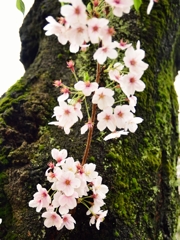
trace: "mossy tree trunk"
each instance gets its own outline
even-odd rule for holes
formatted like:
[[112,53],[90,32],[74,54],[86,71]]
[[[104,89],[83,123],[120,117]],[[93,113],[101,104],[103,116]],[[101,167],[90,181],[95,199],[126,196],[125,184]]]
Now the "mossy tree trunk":
[[[37,183],[46,185],[44,173],[48,163],[51,159],[50,152],[52,148],[67,148],[70,157],[81,160],[85,145],[85,136],[79,134],[79,126],[74,127],[72,133],[68,136],[54,126],[48,126],[53,112],[53,107],[57,105],[56,98],[59,93],[52,85],[53,81],[61,78],[66,84],[72,84],[72,77],[70,72],[66,67],[66,61],[71,58],[75,59],[75,55],[69,54],[68,47],[61,46],[55,37],[48,37],[44,35],[43,27],[46,23],[45,19],[48,15],[59,16],[59,0],[35,0],[34,5],[24,20],[20,33],[22,43],[21,60],[25,67],[26,73],[0,100],[0,142],[1,146],[0,165],[0,217],[4,220],[0,227],[0,239],[8,240],[15,239],[19,240],[30,239],[34,240],[43,239],[49,240],[58,239],[79,239],[108,240],[112,239],[125,240],[150,240],[172,239],[176,231],[178,208],[178,195],[175,183],[178,148],[178,128],[177,117],[178,111],[177,98],[173,84],[175,75],[180,67],[180,55],[177,50],[180,45],[180,25],[179,21],[180,11],[180,5],[179,0],[161,0],[156,4],[150,16],[145,15],[148,1],[144,1],[139,13],[133,12],[114,23],[117,33],[120,37],[135,43],[139,39],[143,48],[147,52],[145,61],[149,63],[149,67],[142,80],[147,84],[144,92],[138,95],[138,102],[137,115],[142,117],[144,121],[139,127],[135,134],[130,134],[126,137],[106,143],[102,139],[98,131],[95,131],[88,161],[96,163],[98,169],[109,189],[109,193],[106,201],[109,212],[99,231],[93,226],[89,227],[89,217],[85,215],[86,210],[81,206],[77,208],[74,217],[77,223],[74,231],[62,230],[58,232],[55,228],[47,229],[43,226],[43,220],[35,210],[29,208],[28,204],[36,190]],[[81,72],[85,62],[87,67],[93,75],[92,57],[90,53],[87,60],[83,55],[78,58],[77,63]]]

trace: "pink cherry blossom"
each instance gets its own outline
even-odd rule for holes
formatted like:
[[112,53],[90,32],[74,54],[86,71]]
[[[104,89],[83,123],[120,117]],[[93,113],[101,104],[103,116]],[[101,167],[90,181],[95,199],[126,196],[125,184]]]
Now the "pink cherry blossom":
[[74,225],[76,222],[73,217],[69,214],[64,214],[66,215],[63,215],[62,219],[63,217],[63,226],[64,226],[69,230],[70,230],[74,229]]
[[117,46],[119,49],[124,50],[128,48],[133,44],[129,43],[131,44],[127,44],[127,42],[125,42],[121,39],[118,46]]
[[68,101],[67,99],[68,103],[74,107],[74,110],[77,116],[78,118],[79,116],[80,121],[83,117],[83,115],[81,109],[81,101],[79,101],[72,99],[68,99]]
[[105,26],[101,29],[100,33],[101,37],[100,35],[103,45],[107,45],[112,42],[112,38],[114,34],[115,36],[115,31],[113,27]]
[[51,202],[51,198],[48,193],[46,189],[44,188],[39,184],[37,184],[37,188],[38,192],[37,192],[33,195],[34,199],[29,202],[29,207],[37,208],[35,209],[37,210],[35,211],[40,212],[42,208],[44,208],[48,207]]
[[61,93],[63,94],[59,96],[57,100],[58,100],[59,103],[63,101],[64,101],[69,98],[69,94],[70,94],[69,88],[68,88],[64,86],[65,87],[61,88]]
[[111,59],[116,59],[118,55],[117,51],[114,49],[116,48],[118,43],[114,41],[115,42],[109,42],[105,44],[107,45],[104,45],[96,50],[96,51],[93,56],[94,60],[97,60],[99,64],[104,64],[105,60],[106,62],[107,57]]
[[105,204],[105,203],[102,198],[98,193],[94,194],[92,196],[94,203],[94,205],[101,207]]
[[72,171],[70,172],[76,173],[77,171],[76,163],[72,157],[68,157],[62,167],[62,169],[64,172],[68,171]]
[[[62,172],[62,171],[58,166],[57,168],[58,163],[56,166],[57,167],[52,168],[54,169],[52,170],[49,168],[47,169],[45,175],[47,176],[47,180],[50,182],[56,182],[60,176]],[[62,162],[61,163],[62,165]]]
[[97,178],[96,178],[92,181],[93,187],[92,185],[92,190],[94,194],[99,194],[99,195],[103,200],[106,196],[106,193],[109,191],[107,186],[103,184],[102,183],[102,178],[101,176],[97,176]]
[[81,23],[77,23],[73,25],[73,29],[72,27],[68,32],[68,37],[70,44],[70,52],[75,53],[77,53],[79,51],[79,47],[83,46],[84,42],[88,42],[89,41],[88,30],[87,32],[87,27],[83,22]]
[[42,217],[46,218],[44,222],[44,225],[48,228],[52,227],[53,226],[54,226],[58,229],[56,230],[60,230],[62,227],[63,221],[61,217],[56,212],[52,211],[46,211],[48,212],[44,212],[42,215]]
[[71,196],[67,196],[64,194],[60,195],[58,199],[58,202],[60,206],[59,209],[60,214],[65,214],[69,212],[69,209],[74,209],[77,205],[77,200],[75,200],[79,197],[78,196],[77,192],[74,192]]
[[122,13],[129,13],[132,5],[133,5],[133,0],[105,0],[113,9],[113,14],[118,17],[120,17],[124,14]]
[[111,132],[115,131],[116,127],[115,119],[113,114],[113,110],[112,107],[108,107],[106,108],[102,111],[102,112],[97,115],[98,125],[97,123],[97,128],[101,131],[102,131],[107,127]]
[[51,151],[52,158],[56,160],[57,163],[64,162],[64,161],[67,157],[67,150],[65,149],[60,150],[60,151],[57,149],[53,148]]
[[95,217],[96,223],[96,227],[99,231],[100,227],[100,223],[103,222],[105,217],[106,217],[108,210],[104,211],[100,210],[96,215]]
[[95,92],[93,96],[92,101],[93,104],[97,104],[99,109],[103,110],[104,109],[107,107],[112,106],[114,103],[114,98],[112,96],[114,95],[114,91],[108,88],[103,87],[99,87],[101,88],[98,88]]
[[73,106],[69,105],[65,102],[59,102],[60,106],[58,106],[54,108],[54,115],[52,116],[56,116],[57,122],[50,122],[49,124],[57,125],[58,126],[63,127],[66,134],[68,134],[70,133],[70,129],[74,123],[78,121],[78,118]]
[[148,68],[148,64],[142,61],[142,60],[145,56],[145,54],[144,50],[140,49],[136,49],[136,51],[131,45],[125,52],[125,57],[123,59],[126,67],[128,67],[130,71],[139,74],[137,73],[141,74]]
[[98,175],[99,174],[95,171],[96,165],[92,163],[88,163],[90,164],[84,164],[83,168],[84,172],[84,177],[87,182],[92,182],[94,178],[95,179]]
[[98,43],[99,43],[99,39],[101,38],[101,31],[103,27],[107,26],[107,25],[109,22],[109,20],[104,18],[98,18],[92,17],[94,18],[89,19],[87,23],[88,27],[88,32],[90,40],[93,44]]
[[63,172],[60,177],[60,179],[56,182],[56,186],[58,190],[64,192],[64,193],[66,196],[70,196],[74,193],[74,189],[79,187],[80,185],[80,181],[79,179],[75,177],[74,173],[70,171],[66,171],[68,172]]
[[126,132],[123,130],[119,131],[116,131],[107,135],[104,139],[106,141],[111,139],[118,138],[122,135],[126,135],[129,133],[127,132]]
[[65,45],[66,44],[68,40],[67,35],[67,29],[61,24],[56,21],[52,16],[48,16],[46,19],[49,23],[42,29],[46,30],[45,36],[49,36],[53,34],[54,34],[58,37],[58,41],[63,45]]
[[120,85],[122,90],[128,98],[130,95],[134,95],[135,91],[142,92],[144,90],[145,86],[144,82],[140,80],[140,78],[142,74],[136,74],[132,72],[130,72],[130,73],[123,76],[120,81]]
[[66,18],[68,22],[72,27],[77,23],[82,23],[86,24],[87,18],[86,7],[81,0],[77,0],[75,1],[71,1],[72,5],[63,5],[61,8],[61,14]]
[[113,68],[109,70],[109,75],[110,79],[115,81],[119,83],[121,78],[122,77],[120,73],[124,67],[124,65],[123,65],[119,62],[118,62],[114,64]]
[[129,119],[132,119],[133,115],[130,111],[131,110],[129,105],[120,105],[116,106],[114,110],[114,114],[116,125],[119,128],[124,128],[126,123]]
[[78,81],[74,86],[75,89],[79,91],[82,91],[85,96],[90,96],[92,92],[94,92],[98,87],[98,83],[94,82],[87,81],[83,82],[84,81]]
[[138,126],[137,124],[141,123],[143,120],[142,118],[138,117],[133,117],[133,118],[128,120],[125,125],[125,130],[128,130],[133,133],[137,130]]

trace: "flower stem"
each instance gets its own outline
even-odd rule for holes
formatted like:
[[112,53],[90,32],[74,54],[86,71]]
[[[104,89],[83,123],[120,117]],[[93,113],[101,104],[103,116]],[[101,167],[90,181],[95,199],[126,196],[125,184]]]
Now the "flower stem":
[[[96,104],[92,104],[92,115],[91,120],[93,124],[91,128],[89,130],[87,139],[86,146],[82,160],[82,165],[84,165],[86,163],[90,148],[91,144],[93,131],[94,127],[94,125],[96,114],[96,110],[97,106]],[[96,76],[96,81],[99,85],[100,77],[100,65],[101,64],[97,63]]]

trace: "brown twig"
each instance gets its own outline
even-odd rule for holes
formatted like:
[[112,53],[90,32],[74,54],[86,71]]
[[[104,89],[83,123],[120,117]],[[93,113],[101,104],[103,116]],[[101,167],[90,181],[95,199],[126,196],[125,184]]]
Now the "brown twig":
[[[93,123],[91,128],[89,128],[88,136],[87,139],[86,146],[82,160],[82,165],[84,165],[86,163],[90,148],[92,139],[93,132],[95,119],[96,115],[96,110],[97,106],[96,104],[92,104],[92,114],[91,119],[92,123]],[[97,63],[96,76],[96,83],[100,84],[99,83],[100,79],[100,67],[99,63]]]

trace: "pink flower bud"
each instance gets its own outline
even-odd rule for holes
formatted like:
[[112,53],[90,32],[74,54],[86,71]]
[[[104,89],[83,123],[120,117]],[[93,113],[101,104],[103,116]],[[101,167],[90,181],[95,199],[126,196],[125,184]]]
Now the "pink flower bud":
[[60,80],[55,80],[53,84],[55,87],[60,87],[62,85],[62,81]]
[[71,60],[67,62],[67,66],[72,72],[76,71],[74,69],[74,62]]

